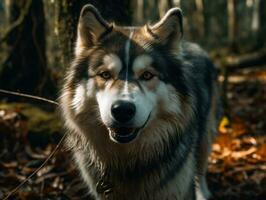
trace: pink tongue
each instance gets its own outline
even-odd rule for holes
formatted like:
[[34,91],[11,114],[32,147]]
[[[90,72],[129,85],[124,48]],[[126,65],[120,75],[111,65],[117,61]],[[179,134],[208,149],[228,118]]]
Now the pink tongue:
[[128,128],[122,127],[120,128],[112,128],[112,132],[113,130],[114,132],[122,135],[126,135],[131,133],[131,131],[132,133],[134,129],[132,128]]

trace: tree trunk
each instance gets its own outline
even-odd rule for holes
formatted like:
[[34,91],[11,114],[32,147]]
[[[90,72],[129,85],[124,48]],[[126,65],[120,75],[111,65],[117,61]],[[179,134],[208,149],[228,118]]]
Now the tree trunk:
[[144,1],[144,18],[142,19],[142,23],[140,24],[144,25],[143,24],[148,22],[149,21],[158,21],[160,17],[159,14],[159,2],[160,0],[149,1],[145,0]]
[[[208,45],[210,47],[218,47],[226,42],[227,42],[228,25],[227,21],[227,1],[223,0],[214,0],[216,1],[210,0],[204,0],[203,3],[203,7],[204,7],[203,11],[204,21],[204,38],[203,42],[204,45]],[[218,40],[216,39],[219,38]]]
[[197,15],[196,16],[198,31],[200,38],[203,39],[205,34],[205,30],[204,27],[205,29],[204,14],[204,4],[203,0],[195,0],[196,10]]
[[181,5],[181,0],[172,0],[172,2],[173,6],[178,7],[182,6]]
[[229,0],[227,1],[228,17],[228,31],[229,43],[232,51],[235,52],[237,51],[237,38],[238,34],[237,21],[237,16],[236,5],[237,1],[235,0]]
[[169,1],[163,0],[159,0],[159,14],[161,18],[162,18],[170,7],[169,5]]
[[195,41],[199,42],[200,39],[198,31],[198,23],[195,22],[199,21],[197,19],[198,15],[196,13],[196,9],[195,0],[184,0],[180,2],[184,15],[184,32],[188,34],[186,34],[184,35],[186,39],[188,39],[192,41]]
[[130,25],[132,21],[131,6],[131,0],[100,0],[102,1],[96,0],[78,0],[74,1],[70,0],[57,0],[56,2],[57,18],[56,23],[57,21],[56,28],[59,40],[61,46],[60,48],[62,52],[62,63],[64,67],[67,67],[70,63],[73,57],[74,48],[74,44],[76,39],[76,32],[79,15],[82,8],[85,4],[89,3],[95,6],[101,13],[104,18],[109,21],[114,21],[120,25]]
[[259,13],[260,0],[254,0],[253,3],[253,10],[252,15],[251,26],[251,30],[253,35],[256,35],[258,31],[260,22]]
[[258,33],[257,48],[260,48],[266,45],[265,32],[266,34],[266,1],[264,0],[260,0],[259,11],[259,28]]
[[45,23],[43,5],[42,0],[9,0],[8,11],[9,15],[8,22],[9,20],[8,28],[4,36],[2,41],[6,42],[7,48],[7,57],[2,66],[0,73],[0,86],[2,89],[15,90],[40,95],[49,96],[55,94],[49,71],[48,71],[46,63],[45,46]]
[[135,11],[133,15],[133,21],[134,25],[138,25],[142,24],[144,17],[144,0],[135,0],[137,1],[133,1],[133,5],[132,5],[135,9]]

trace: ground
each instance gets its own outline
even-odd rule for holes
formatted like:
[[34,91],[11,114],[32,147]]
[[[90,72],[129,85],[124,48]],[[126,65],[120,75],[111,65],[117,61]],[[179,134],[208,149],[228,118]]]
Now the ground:
[[[228,116],[224,116],[221,121],[218,135],[213,146],[213,150],[209,159],[208,183],[213,194],[213,199],[218,200],[262,200],[266,199],[266,100],[266,68],[259,67],[258,69],[244,70],[230,74],[228,89]],[[1,102],[0,107],[0,198],[1,200],[39,167],[53,150],[60,139],[61,132],[59,120],[58,116],[53,114],[52,109],[40,109],[28,104],[12,104]],[[37,199],[87,199],[86,191],[73,164],[71,157],[71,153],[66,149],[60,146],[58,151],[41,170],[13,194],[10,199],[20,199],[24,200]],[[52,127],[47,130],[47,126]]]

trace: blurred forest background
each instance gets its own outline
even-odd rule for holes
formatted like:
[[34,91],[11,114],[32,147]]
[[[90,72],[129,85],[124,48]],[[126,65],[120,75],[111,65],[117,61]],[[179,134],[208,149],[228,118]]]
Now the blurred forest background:
[[[220,73],[219,80],[221,84],[221,97],[225,113],[219,127],[219,135],[213,145],[213,151],[209,160],[208,182],[213,195],[213,199],[220,200],[262,200],[266,199],[266,69],[266,0],[122,0],[5,0],[0,0],[0,89],[36,95],[56,100],[58,96],[64,73],[71,61],[76,34],[76,27],[79,13],[83,5],[90,3],[96,6],[107,20],[116,22],[121,25],[142,25],[148,22],[152,23],[159,19],[169,8],[177,6],[182,8],[184,16],[184,38],[202,45],[209,53],[218,68]],[[60,140],[63,134],[56,106],[31,99],[6,94],[0,91],[0,200],[7,196],[17,185],[23,181],[39,167],[52,151]],[[57,153],[38,173],[11,195],[10,199],[89,199],[82,185],[77,172],[72,164],[69,151],[61,147]]]

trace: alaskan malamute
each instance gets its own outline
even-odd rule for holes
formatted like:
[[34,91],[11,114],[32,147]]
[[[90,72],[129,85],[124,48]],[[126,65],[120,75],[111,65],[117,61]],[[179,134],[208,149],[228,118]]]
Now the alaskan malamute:
[[216,130],[217,98],[215,82],[216,76],[216,70],[206,53],[197,45],[183,41],[182,14],[179,8],[170,9],[161,20],[153,25],[148,24],[141,27],[122,27],[108,22],[103,19],[95,7],[87,4],[81,11],[78,27],[78,34],[75,52],[75,57],[67,75],[61,97],[61,103],[62,113],[68,133],[68,147],[72,149],[75,160],[83,178],[88,186],[90,192],[96,200],[191,200],[209,198],[205,177],[208,157],[213,136]]

